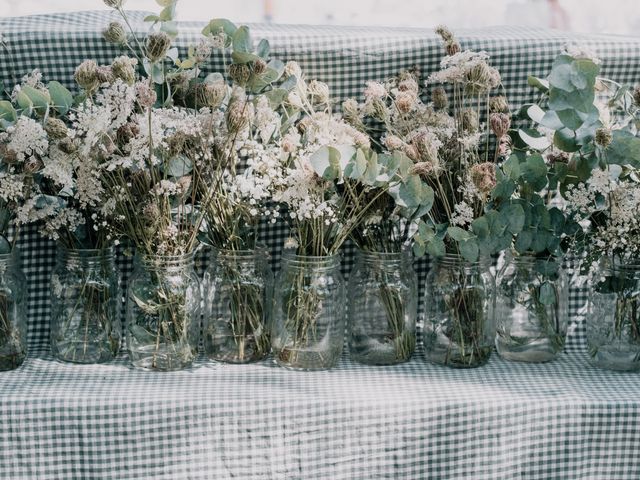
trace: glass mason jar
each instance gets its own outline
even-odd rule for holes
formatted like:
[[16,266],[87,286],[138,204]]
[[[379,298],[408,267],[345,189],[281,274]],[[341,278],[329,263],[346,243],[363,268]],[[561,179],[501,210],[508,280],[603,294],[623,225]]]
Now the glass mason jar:
[[273,276],[269,266],[267,252],[263,249],[233,251],[229,250],[219,250],[215,252],[209,267],[203,277],[203,295],[205,307],[204,322],[204,346],[206,354],[213,360],[234,363],[246,363],[262,360],[270,352],[269,329],[269,313],[271,306],[273,283]]
[[127,319],[127,344],[131,360],[134,366],[150,370],[166,371],[183,369],[191,365],[197,354],[200,324],[200,282],[195,272],[193,253],[180,256],[159,256],[135,255],[134,270],[128,285]]
[[0,371],[15,369],[22,364],[27,354],[27,282],[19,264],[19,252],[15,249],[11,254],[0,254]]
[[601,266],[599,278],[590,290],[588,313],[586,321],[587,339],[587,345],[590,362],[599,367],[612,370],[625,371],[635,371],[640,370],[640,262],[626,265],[605,265]]
[[360,363],[376,365],[389,365],[408,361],[415,349],[416,339],[417,293],[417,276],[412,267],[412,256],[409,250],[401,253],[384,253],[360,251],[354,268],[350,275],[348,289],[349,295],[348,304],[349,346],[350,356]]
[[272,326],[272,349],[277,363],[284,367],[300,370],[316,370],[329,369],[338,363],[343,347],[345,332],[346,300],[344,279],[340,271],[340,256],[336,255],[324,257],[300,256],[285,251],[282,260],[281,270],[275,279]]
[[442,257],[433,259],[426,280],[424,302],[425,316],[423,339],[426,359],[434,363],[457,368],[469,368],[481,366],[487,362],[492,352],[495,333],[494,317],[495,301],[495,280],[488,261],[470,263],[458,255],[448,254]]
[[495,342],[498,353],[507,360],[530,362],[544,362],[552,360],[558,356],[564,348],[568,321],[568,288],[565,274],[560,264],[552,260],[539,259],[526,255],[509,258],[498,275],[496,294],[496,337]]
[[98,250],[88,249],[70,250],[60,247],[58,251],[57,263],[51,278],[51,332],[50,337],[52,354],[60,360],[78,363],[101,363],[109,361],[117,355],[120,344],[120,334],[118,318],[118,302],[119,296],[118,279],[113,249]]

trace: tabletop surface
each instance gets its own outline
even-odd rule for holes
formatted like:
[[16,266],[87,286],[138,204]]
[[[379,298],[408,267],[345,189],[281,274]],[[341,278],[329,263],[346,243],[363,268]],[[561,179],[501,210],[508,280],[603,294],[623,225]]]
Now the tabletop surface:
[[[55,260],[55,246],[28,230],[20,242],[24,270],[30,285],[29,318],[30,356],[19,370],[0,373],[0,478],[23,479],[348,479],[587,479],[623,480],[640,478],[640,376],[598,370],[587,365],[584,344],[584,289],[572,289],[569,347],[557,362],[537,365],[508,363],[494,355],[487,366],[471,370],[454,370],[428,364],[419,353],[407,364],[391,367],[360,366],[344,358],[336,369],[325,372],[292,372],[275,367],[270,361],[253,365],[220,365],[200,360],[189,371],[156,373],[133,370],[124,355],[112,364],[87,366],[58,363],[48,355],[49,276]],[[272,42],[272,55],[284,60],[297,59],[309,77],[327,81],[338,99],[359,95],[366,80],[381,80],[416,65],[426,74],[438,69],[442,47],[430,29],[366,28],[253,25],[254,38],[265,36]],[[487,51],[502,74],[514,110],[537,97],[527,83],[527,74],[546,76],[555,57],[567,43],[583,46],[602,59],[603,73],[620,82],[635,83],[640,79],[640,37],[574,35],[541,29],[499,27],[457,32],[463,47]],[[74,67],[88,57],[104,64],[123,52],[101,40],[100,30],[115,17],[107,12],[93,12],[0,19],[0,29],[7,48],[0,52],[0,78],[6,86],[37,66],[48,80],[57,80],[72,88]],[[262,238],[271,249],[275,269],[287,228],[279,225],[262,230]],[[196,37],[203,24],[181,24],[180,48]],[[223,62],[220,56],[212,58],[209,70],[221,70]],[[422,284],[427,267],[424,262],[416,265]],[[345,270],[351,265],[351,250],[346,250]],[[147,27],[135,21],[134,28],[144,31]],[[126,275],[127,261],[120,259]]]

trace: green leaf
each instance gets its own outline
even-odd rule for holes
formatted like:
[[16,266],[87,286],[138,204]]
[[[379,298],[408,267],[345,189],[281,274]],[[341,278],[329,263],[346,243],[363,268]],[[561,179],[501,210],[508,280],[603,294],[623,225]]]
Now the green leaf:
[[468,240],[474,237],[472,233],[459,227],[455,226],[451,226],[447,228],[447,233],[451,238],[457,242],[460,242]]
[[159,15],[160,21],[165,22],[171,21],[174,17],[175,14],[176,2],[169,2],[167,6],[163,8]]
[[19,107],[23,110],[24,114],[30,116],[33,110],[33,104],[30,98],[21,90],[17,95],[16,98]]
[[518,156],[512,153],[507,160],[503,163],[502,168],[505,174],[513,181],[517,181],[520,175],[521,170],[520,166],[520,162]]
[[252,43],[250,35],[250,29],[246,26],[240,26],[234,33],[232,39],[233,51],[237,53],[252,53]]
[[29,85],[24,85],[21,90],[20,94],[21,93],[27,96],[38,114],[43,115],[45,114],[51,101],[51,98],[48,92],[43,92]]
[[156,0],[156,3],[161,7],[166,7],[177,1],[175,0]]
[[161,26],[160,30],[166,33],[169,37],[174,38],[178,35],[178,23],[175,21],[164,21]]
[[582,126],[584,119],[582,115],[577,110],[571,109],[566,109],[564,110],[556,111],[558,117],[564,126],[571,130],[576,130]]
[[522,178],[534,188],[534,190],[539,191],[543,189],[547,184],[547,166],[541,155],[536,153],[528,156],[525,162],[521,166]]
[[62,84],[56,81],[52,81],[48,83],[48,88],[54,108],[62,115],[65,115],[73,105],[73,97],[69,90],[65,88]]
[[574,132],[567,128],[563,128],[555,131],[554,136],[554,145],[564,152],[575,152],[580,150],[580,146],[577,142],[576,136]]
[[444,241],[435,235],[431,240],[426,243],[426,252],[430,255],[434,257],[441,257],[445,255],[446,251],[446,247]]
[[258,44],[256,51],[256,54],[264,60],[268,58],[270,51],[270,46],[268,40],[262,38]]
[[363,176],[367,168],[367,159],[364,153],[361,149],[358,149],[355,154],[346,166],[344,172],[345,177],[354,179],[358,179]]
[[459,242],[458,247],[460,253],[467,261],[472,262],[477,261],[479,254],[479,249],[478,244],[475,238],[471,238],[464,241]]
[[433,201],[433,190],[429,188],[423,183],[419,177],[415,175],[411,175],[404,181],[390,187],[388,191],[395,201],[397,206],[408,208],[417,208],[425,204],[431,204]]
[[524,226],[525,220],[525,213],[523,208],[521,204],[516,203],[512,203],[505,206],[500,212],[504,220],[508,225],[507,229],[513,234],[517,234],[521,232]]
[[261,58],[256,55],[249,52],[244,52],[232,51],[232,59],[234,63],[239,64],[245,64],[249,63],[254,62]]
[[472,225],[472,229],[475,234],[480,238],[486,238],[489,234],[489,225],[488,221],[486,217],[482,216],[477,218],[473,220]]
[[557,300],[556,293],[554,286],[549,282],[544,282],[540,287],[539,297],[540,303],[547,306],[555,304]]
[[170,159],[167,163],[165,167],[165,174],[170,177],[178,178],[189,174],[193,170],[193,166],[192,162],[189,158],[184,155],[176,155]]
[[144,17],[143,21],[146,22],[156,22],[160,21],[160,17],[157,15],[149,15],[145,17]]
[[[222,18],[211,19],[207,26],[203,29],[202,34],[206,36],[211,35],[217,35],[221,31],[230,39],[232,39],[237,29],[236,25],[230,21],[226,19]],[[228,44],[224,46],[228,46]]]
[[527,80],[529,85],[530,86],[536,88],[544,93],[548,92],[549,88],[549,81],[533,76],[529,75]]
[[519,129],[518,133],[521,139],[530,147],[536,150],[542,151],[547,149],[551,144],[550,140],[544,135],[537,131],[533,129]]
[[17,119],[17,114],[11,102],[4,100],[0,100],[0,119],[9,122],[15,122]]
[[518,253],[524,254],[529,249],[532,242],[533,237],[534,233],[529,230],[523,230],[517,235],[515,240],[514,247]]
[[335,180],[341,178],[343,171],[356,152],[356,148],[347,144],[342,146],[323,146],[310,157],[309,161],[317,174],[328,180]]
[[10,243],[4,235],[0,235],[0,254],[6,255],[11,253],[11,245]]
[[605,157],[608,164],[623,165],[631,165],[636,168],[640,168],[640,139],[629,132],[622,130],[614,130],[612,136],[612,141],[605,151]]

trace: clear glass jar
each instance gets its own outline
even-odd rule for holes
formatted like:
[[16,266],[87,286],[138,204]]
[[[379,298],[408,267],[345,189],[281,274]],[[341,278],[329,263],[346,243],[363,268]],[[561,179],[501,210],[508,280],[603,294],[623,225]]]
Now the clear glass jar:
[[267,252],[263,249],[237,251],[227,250],[215,251],[203,280],[203,293],[205,306],[204,323],[204,343],[205,353],[213,360],[234,363],[245,363],[258,361],[266,357],[270,351],[269,330],[269,311],[271,307],[273,284],[273,276],[269,266]]
[[277,363],[284,367],[301,370],[316,370],[329,369],[338,363],[343,347],[345,336],[345,321],[346,311],[345,282],[340,270],[340,255],[323,257],[299,256],[285,251],[282,259],[281,270],[275,280],[273,308],[272,341],[272,349]]
[[530,256],[518,256],[508,259],[498,275],[496,294],[496,347],[499,354],[507,360],[530,362],[543,362],[550,361],[557,357],[564,349],[568,320],[568,288],[565,274],[560,264],[552,260],[540,259]]
[[640,262],[626,265],[602,265],[596,282],[590,289],[588,315],[586,319],[587,335],[587,345],[590,362],[599,367],[612,370],[623,371],[640,371]]
[[20,366],[23,362],[27,355],[27,281],[20,267],[19,254],[15,248],[12,254],[0,254],[0,371],[12,370]]
[[487,261],[470,263],[458,255],[449,254],[433,260],[426,279],[424,302],[425,317],[423,338],[426,359],[434,363],[457,368],[470,368],[484,365],[491,355],[495,334],[494,314],[495,308],[495,278]]
[[60,360],[78,363],[100,363],[109,361],[117,355],[120,344],[120,332],[118,318],[118,302],[119,296],[118,279],[113,249],[97,250],[70,250],[60,247],[58,251],[57,263],[51,278],[51,344],[52,354]]
[[375,365],[389,365],[408,361],[415,349],[416,337],[417,298],[417,276],[412,267],[412,256],[410,251],[399,253],[384,253],[359,251],[355,266],[350,275],[348,288],[349,296],[348,301],[349,349],[351,357],[361,363]]
[[181,256],[136,256],[134,262],[134,270],[128,285],[127,320],[127,344],[131,360],[134,366],[145,369],[162,371],[179,370],[190,366],[197,355],[200,324],[200,282],[195,272],[193,254],[188,254]]

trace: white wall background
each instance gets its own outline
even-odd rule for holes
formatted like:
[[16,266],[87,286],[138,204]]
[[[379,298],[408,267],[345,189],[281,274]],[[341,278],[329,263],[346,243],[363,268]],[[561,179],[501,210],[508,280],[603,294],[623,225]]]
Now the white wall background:
[[[216,17],[229,18],[237,22],[254,22],[269,21],[284,23],[419,26],[431,26],[442,23],[455,27],[489,26],[502,24],[548,26],[583,32],[631,34],[640,34],[640,0],[634,0],[226,0],[180,0],[178,4],[178,17],[184,20],[205,20]],[[13,16],[65,11],[106,9],[102,0],[0,0],[0,16]],[[126,9],[157,11],[159,8],[154,0],[127,0]]]

